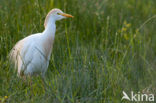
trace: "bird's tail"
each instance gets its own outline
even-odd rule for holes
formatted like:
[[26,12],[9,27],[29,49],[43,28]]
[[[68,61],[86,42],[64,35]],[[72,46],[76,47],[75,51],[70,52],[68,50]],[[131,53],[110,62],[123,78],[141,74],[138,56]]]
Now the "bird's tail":
[[22,59],[21,58],[20,51],[15,47],[10,51],[9,58],[11,64],[15,69],[15,71],[16,69],[18,73],[17,74],[18,77],[24,76],[23,75],[24,71],[23,73],[24,70],[21,66],[19,69],[19,64],[20,66],[22,62],[23,63]]
[[19,54],[18,50],[14,47],[14,49],[13,47],[9,54],[9,58],[10,64],[14,66],[15,69],[17,69],[18,61],[18,54]]
[[12,49],[9,54],[9,59],[10,63],[13,67],[14,69],[15,67],[15,71],[16,69],[18,73],[17,74],[18,76],[22,75],[20,74],[23,73],[24,69],[24,64],[23,66],[24,62],[22,56],[21,49],[22,51],[22,46],[23,42],[21,41],[17,42],[16,44]]

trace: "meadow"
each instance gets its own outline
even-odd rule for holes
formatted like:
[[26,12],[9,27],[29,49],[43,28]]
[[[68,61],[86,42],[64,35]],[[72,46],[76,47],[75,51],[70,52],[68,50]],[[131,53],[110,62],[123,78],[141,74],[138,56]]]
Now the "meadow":
[[[123,90],[129,95],[132,90],[136,93],[152,93],[156,95],[156,79],[155,81],[156,73],[156,0],[0,0],[0,103],[122,103],[120,102],[129,103],[129,101],[125,100],[121,101],[122,95]],[[47,91],[45,91],[40,77],[33,77],[33,82],[30,86],[18,77],[14,69],[10,64],[8,57],[10,51],[17,41],[31,34],[44,31],[44,20],[48,12],[54,8],[59,8],[63,11],[72,14],[75,18],[58,21],[56,24],[57,28],[53,50],[49,65],[48,71],[46,73],[46,83],[48,84]]]

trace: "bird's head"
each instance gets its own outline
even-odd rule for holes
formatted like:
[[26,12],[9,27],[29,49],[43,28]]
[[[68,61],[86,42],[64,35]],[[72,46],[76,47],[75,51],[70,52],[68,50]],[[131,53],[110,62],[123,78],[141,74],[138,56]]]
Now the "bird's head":
[[47,14],[44,24],[45,28],[48,22],[50,22],[50,19],[56,21],[66,18],[73,18],[73,16],[69,14],[65,13],[59,9],[53,9]]

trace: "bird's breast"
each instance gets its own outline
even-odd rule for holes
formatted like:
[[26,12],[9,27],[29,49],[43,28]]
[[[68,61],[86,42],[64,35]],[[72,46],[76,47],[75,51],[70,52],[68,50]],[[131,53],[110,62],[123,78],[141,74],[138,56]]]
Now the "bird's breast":
[[54,40],[54,38],[47,38],[43,43],[42,45],[45,57],[47,58],[45,59],[49,59],[49,58],[51,54],[52,49]]

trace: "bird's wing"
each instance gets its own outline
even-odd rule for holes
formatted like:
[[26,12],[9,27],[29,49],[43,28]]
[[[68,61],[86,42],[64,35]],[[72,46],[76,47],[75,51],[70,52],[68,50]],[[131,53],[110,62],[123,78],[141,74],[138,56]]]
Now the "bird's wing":
[[36,42],[39,37],[39,33],[37,34],[31,35],[23,39],[16,43],[16,44],[13,48],[10,53],[10,59],[15,66],[16,69],[17,67],[19,72],[20,71],[26,68],[26,67],[31,61],[33,57],[33,52],[32,48],[35,42]]
[[20,54],[21,49],[23,48],[24,40],[21,40],[17,42],[15,46],[14,46],[10,52],[9,57],[9,58],[11,62],[12,63],[16,66],[14,67],[17,68],[18,62],[18,58]]

